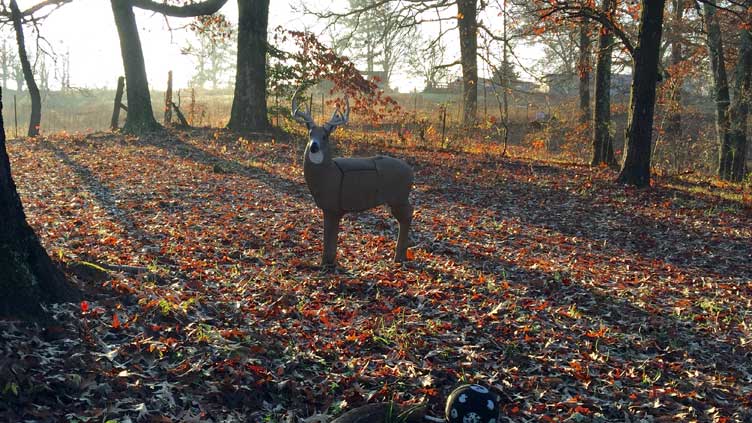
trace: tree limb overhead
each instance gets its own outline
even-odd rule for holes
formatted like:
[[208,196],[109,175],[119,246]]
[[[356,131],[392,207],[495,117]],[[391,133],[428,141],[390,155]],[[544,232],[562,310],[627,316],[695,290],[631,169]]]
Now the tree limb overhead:
[[152,0],[119,0],[129,2],[134,6],[139,8],[174,17],[194,17],[214,14],[226,4],[228,0],[207,0],[197,3],[192,3],[181,6],[172,5],[164,3],[159,3]]

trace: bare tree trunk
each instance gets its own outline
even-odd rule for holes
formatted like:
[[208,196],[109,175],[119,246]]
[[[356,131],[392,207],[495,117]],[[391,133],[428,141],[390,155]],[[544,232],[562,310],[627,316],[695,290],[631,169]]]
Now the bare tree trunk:
[[[44,303],[76,300],[79,296],[78,291],[66,281],[62,273],[53,263],[42,246],[33,230],[27,223],[20,198],[11,174],[10,163],[6,148],[2,116],[0,112],[0,222],[0,270],[0,317],[17,317],[39,319],[43,320],[47,317],[40,304]],[[0,92],[0,111],[2,110],[2,97]]]
[[[603,26],[599,32],[596,68],[595,95],[595,103],[593,119],[593,153],[591,165],[596,166],[603,164],[615,167],[616,161],[614,156],[613,143],[611,132],[611,93],[612,55],[614,38],[612,32]],[[603,10],[611,10],[614,4],[613,0],[603,0]]]
[[119,36],[122,57],[125,73],[128,110],[127,116],[123,131],[138,134],[152,131],[161,128],[155,119],[151,101],[141,43],[134,14],[133,7],[129,1],[117,0],[111,0],[111,4],[115,21]]
[[650,158],[657,83],[659,74],[660,51],[665,3],[665,0],[640,0],[642,6],[638,39],[639,43],[634,55],[634,77],[632,88],[628,125],[625,140],[625,153],[618,181],[639,187],[644,187],[650,185]]
[[[673,75],[672,78],[675,85],[673,98],[669,106],[669,114],[667,120],[666,131],[673,140],[681,139],[682,126],[681,122],[682,100],[682,88],[684,76],[680,75]],[[681,34],[678,28],[675,28],[672,34],[671,43],[671,57],[670,55],[671,64],[676,71],[683,60],[683,50]],[[675,25],[679,25],[683,18],[684,6],[684,0],[673,0],[674,14],[674,19]],[[679,148],[675,144],[674,148]]]
[[31,65],[29,61],[25,45],[25,39],[23,29],[21,13],[15,0],[11,0],[10,4],[12,19],[17,41],[19,58],[22,68],[24,79],[28,89],[31,100],[31,112],[28,131],[28,136],[33,137],[39,134],[41,119],[41,97],[39,89],[36,83]]
[[747,123],[752,92],[752,33],[744,28],[740,32],[740,43],[739,54],[734,74],[735,83],[733,101],[729,110],[731,124],[730,139],[731,160],[729,164],[729,181],[742,182],[746,175]]
[[477,32],[478,28],[477,17],[477,9],[476,0],[457,0],[458,16],[458,22],[460,37],[460,44],[463,81],[463,124],[468,125],[472,125],[476,122],[477,114],[478,77],[477,56]]
[[716,15],[717,10],[714,1],[710,0],[704,4],[704,16],[707,29],[707,44],[710,60],[714,86],[714,97],[716,108],[716,126],[719,149],[719,161],[718,176],[722,179],[730,179],[730,164],[732,160],[731,150],[729,109],[730,101],[730,93],[725,63],[725,55],[720,24]]
[[270,128],[267,112],[266,75],[267,32],[269,5],[269,0],[238,0],[239,17],[237,63],[235,88],[230,120],[227,127],[240,132],[262,130]]
[[587,122],[591,115],[590,104],[590,85],[591,63],[591,49],[590,26],[588,20],[583,20],[579,29],[579,53],[578,73],[579,79],[579,105],[581,114],[580,119],[581,124]]
[[505,0],[503,4],[504,8],[502,12],[503,14],[503,48],[502,71],[500,75],[502,89],[503,103],[503,114],[502,118],[505,128],[508,128],[509,122],[509,84],[510,86],[509,79],[507,72],[510,69],[508,55],[508,23],[507,4]]

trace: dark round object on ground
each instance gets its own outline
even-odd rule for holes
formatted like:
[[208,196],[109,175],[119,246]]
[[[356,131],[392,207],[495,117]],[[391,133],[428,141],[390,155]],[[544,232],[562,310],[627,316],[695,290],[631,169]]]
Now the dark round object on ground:
[[450,423],[497,423],[499,414],[499,401],[498,396],[482,385],[462,385],[454,390],[448,397],[445,410],[446,420]]

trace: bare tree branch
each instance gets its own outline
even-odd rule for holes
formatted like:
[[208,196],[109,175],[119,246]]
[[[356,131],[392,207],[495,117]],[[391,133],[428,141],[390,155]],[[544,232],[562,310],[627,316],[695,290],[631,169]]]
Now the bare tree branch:
[[181,6],[172,5],[164,3],[159,3],[152,0],[117,0],[120,1],[129,2],[132,6],[174,17],[194,17],[214,14],[226,4],[228,0],[207,0],[197,3],[191,3]]

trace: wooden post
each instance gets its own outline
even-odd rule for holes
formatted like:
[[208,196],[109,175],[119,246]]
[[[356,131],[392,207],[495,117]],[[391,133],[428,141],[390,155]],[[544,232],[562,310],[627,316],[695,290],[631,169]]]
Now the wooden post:
[[14,113],[15,133],[15,137],[17,140],[18,136],[18,122],[17,103],[17,97],[14,93]]
[[442,106],[442,133],[441,146],[443,147],[445,143],[446,126],[447,106],[448,105],[444,104]]
[[116,92],[112,117],[111,122],[111,129],[114,130],[118,128],[119,122],[119,117],[120,109],[123,108],[122,102],[125,80],[122,76],[118,78],[118,82]]
[[487,104],[487,86],[486,81],[483,81],[483,88],[484,108],[484,119],[487,119],[488,117]]
[[179,108],[180,107],[173,102],[172,101],[171,106],[173,108],[180,123],[180,126],[184,128],[189,128],[190,126],[188,122],[183,114]]
[[171,106],[173,102],[172,99],[172,73],[171,69],[168,73],[167,89],[165,93],[164,121],[164,125],[168,126],[171,124],[172,116],[172,108]]
[[275,95],[275,112],[276,126],[279,127],[279,97],[278,93],[276,94]]
[[189,119],[188,117],[189,124],[194,124],[196,115],[195,117],[196,112],[195,107],[196,107],[195,100],[195,90],[192,86],[191,91],[191,101],[189,107]]
[[418,97],[417,88],[414,88],[414,111],[417,117],[418,105]]
[[308,108],[312,118],[315,115],[313,107],[313,93],[311,93],[310,96],[308,104]]

